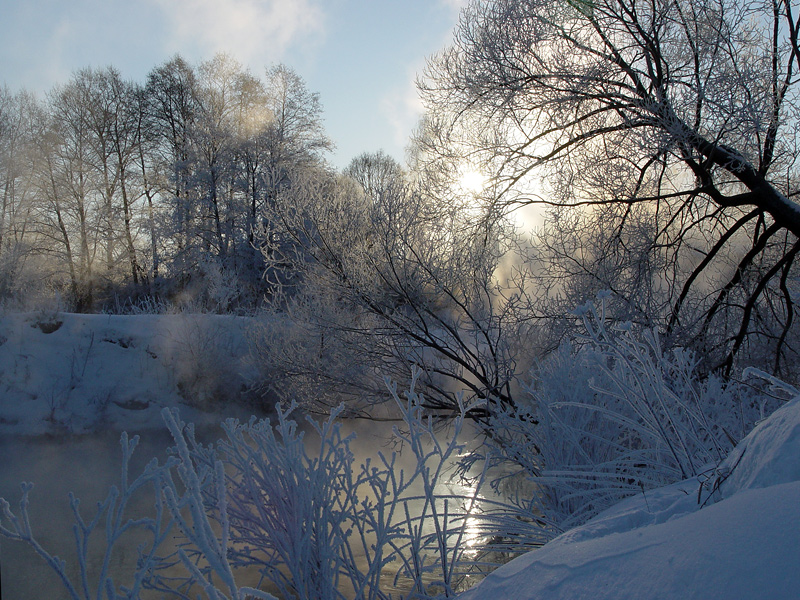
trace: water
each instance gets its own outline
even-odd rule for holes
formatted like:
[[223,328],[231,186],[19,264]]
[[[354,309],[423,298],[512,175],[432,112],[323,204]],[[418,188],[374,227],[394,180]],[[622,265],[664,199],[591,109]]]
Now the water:
[[[96,435],[67,438],[30,438],[7,436],[0,440],[0,496],[6,498],[17,515],[21,480],[35,483],[29,497],[33,533],[50,553],[63,558],[75,567],[75,543],[72,530],[73,516],[68,493],[73,492],[81,501],[82,514],[88,519],[97,504],[105,499],[111,485],[119,485],[122,459],[118,433],[100,433]],[[44,597],[53,598],[66,598],[67,594],[54,572],[28,545],[0,537],[0,574],[2,578],[2,600],[12,600]],[[144,434],[142,443],[132,459],[131,474],[138,474],[153,456],[163,455],[170,440],[167,433]],[[120,546],[113,558],[112,567],[123,582],[135,567],[137,544],[141,539]],[[132,512],[152,513],[153,494],[142,493],[132,499]],[[89,565],[94,575],[99,571],[98,548],[94,548]],[[78,581],[78,569],[67,570],[73,581]],[[100,543],[104,538],[102,528],[96,534]]]
[[[71,529],[73,521],[68,496],[71,491],[81,499],[81,506],[86,516],[93,512],[95,504],[105,499],[110,485],[118,485],[122,460],[118,433],[105,432],[96,434],[61,438],[33,437],[6,437],[0,441],[0,495],[10,501],[16,513],[20,481],[32,481],[35,486],[30,495],[30,512],[34,532],[44,548],[74,564],[75,544]],[[0,538],[0,583],[3,600],[20,600],[39,597],[66,598],[67,594],[54,572],[25,544]],[[392,424],[366,421],[345,423],[346,428],[353,428],[358,436],[352,447],[356,455],[357,465],[367,455],[374,456],[378,451],[391,452],[390,440]],[[141,434],[142,440],[133,456],[130,472],[132,476],[138,475],[154,456],[162,463],[173,440],[165,430]],[[112,556],[112,568],[118,584],[128,582],[135,566],[136,544],[146,541],[142,536],[127,539]],[[477,555],[480,548],[480,522],[469,522],[462,542],[467,548],[467,553]],[[152,514],[153,498],[151,488],[133,499],[131,514]],[[102,549],[102,526],[96,534],[100,541],[90,562],[90,578],[100,570],[98,555]],[[470,494],[473,490],[461,483],[453,483],[436,491],[447,493]],[[214,441],[222,435],[220,429],[206,428],[198,433],[198,438],[206,442]],[[257,585],[258,574],[236,573],[240,585]],[[70,575],[77,582],[77,569],[73,566]],[[410,465],[404,458],[400,466],[409,469]],[[433,525],[427,524],[426,532],[431,532]],[[387,588],[392,576],[386,578]]]

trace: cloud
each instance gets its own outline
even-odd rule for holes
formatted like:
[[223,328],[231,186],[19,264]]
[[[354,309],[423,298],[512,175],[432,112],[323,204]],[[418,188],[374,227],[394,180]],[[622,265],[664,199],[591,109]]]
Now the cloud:
[[440,4],[457,12],[464,8],[469,4],[470,0],[439,0]]
[[381,112],[391,126],[394,144],[403,147],[408,143],[410,135],[417,125],[425,110],[416,85],[416,75],[417,69],[413,70],[403,87],[394,89],[391,93],[385,94],[381,101]]
[[322,9],[312,0],[151,0],[166,20],[170,38],[166,44],[168,52],[185,52],[190,48],[192,53],[204,58],[209,57],[217,52],[227,52],[246,63],[258,60],[265,63],[280,61],[291,46],[302,40],[304,44],[319,38],[324,32],[324,17]]
[[[381,113],[391,126],[394,144],[406,146],[410,138],[426,111],[417,86],[417,79],[422,76],[426,67],[426,58],[416,58],[406,68],[406,79],[404,83],[383,94],[380,105]],[[452,29],[456,25],[461,10],[469,4],[470,0],[438,0],[438,6],[443,7],[449,12],[449,22],[441,30],[439,43],[427,51],[432,54],[449,45],[452,41]]]

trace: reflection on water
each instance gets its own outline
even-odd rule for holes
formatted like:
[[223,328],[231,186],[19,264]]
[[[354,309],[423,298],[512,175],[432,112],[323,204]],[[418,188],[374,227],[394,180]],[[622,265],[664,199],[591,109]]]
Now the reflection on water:
[[[68,438],[35,438],[7,437],[0,440],[0,495],[8,499],[14,510],[20,496],[19,481],[32,481],[35,485],[30,497],[30,510],[34,533],[46,549],[74,564],[75,544],[71,528],[73,519],[67,495],[73,491],[81,500],[81,508],[86,516],[105,498],[111,485],[119,485],[122,458],[118,433],[106,433]],[[3,600],[12,600],[44,597],[53,598],[66,597],[58,577],[27,545],[0,538],[0,571]],[[468,559],[480,558],[484,532],[479,509],[488,485],[479,494],[474,482],[458,480],[437,485],[436,494],[448,497],[450,515],[471,508],[457,541]],[[345,427],[355,430],[358,436],[351,447],[356,456],[356,464],[380,451],[387,453],[393,449],[390,443],[392,424],[359,421],[347,423]],[[130,475],[137,476],[154,456],[163,462],[172,440],[167,431],[144,433],[131,462]],[[136,545],[147,540],[140,536],[129,538],[114,553],[111,566],[118,584],[129,583],[136,561]],[[151,487],[132,499],[131,515],[152,514],[154,506]],[[99,558],[104,548],[102,526],[95,534],[98,543],[91,548],[89,566],[95,574],[100,570]],[[208,429],[198,432],[198,439],[209,443],[222,435],[219,429]],[[241,574],[240,585],[258,585],[259,576],[256,572]],[[435,530],[433,520],[425,520],[422,534],[433,534]],[[393,586],[394,574],[388,572],[384,578],[387,591]],[[398,467],[411,471],[411,463],[403,456]],[[422,509],[422,501],[410,505],[411,514]],[[73,565],[69,575],[77,582],[77,567]],[[470,508],[468,498],[476,498],[479,502]]]

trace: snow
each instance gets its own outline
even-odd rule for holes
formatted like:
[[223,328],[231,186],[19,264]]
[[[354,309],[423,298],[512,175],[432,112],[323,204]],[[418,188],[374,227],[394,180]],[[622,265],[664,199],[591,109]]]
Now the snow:
[[[459,598],[463,600],[606,599],[638,598],[659,599],[719,598],[732,599],[788,599],[800,596],[800,421],[800,400],[793,400],[757,426],[703,483],[696,478],[629,498],[580,527],[567,532],[540,548],[506,564]],[[709,500],[717,479],[723,480]]]
[[[6,313],[0,319],[0,435],[77,434],[103,430],[136,432],[151,429],[164,430],[161,408],[178,405],[185,420],[197,423],[218,423],[226,416],[247,416],[247,411],[225,401],[238,396],[255,376],[255,370],[248,360],[248,328],[254,325],[251,318],[230,316],[178,314],[168,315],[103,315]],[[50,333],[47,325],[60,324]]]

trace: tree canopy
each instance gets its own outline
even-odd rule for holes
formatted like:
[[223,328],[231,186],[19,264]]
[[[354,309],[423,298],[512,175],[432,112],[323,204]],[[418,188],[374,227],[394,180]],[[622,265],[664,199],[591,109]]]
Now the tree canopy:
[[671,335],[710,354],[710,365],[731,368],[738,353],[769,355],[772,369],[786,369],[798,343],[792,327],[796,310],[795,256],[799,250],[800,210],[794,199],[798,191],[798,10],[791,2],[734,0],[577,0],[561,3],[538,0],[473,2],[462,16],[453,45],[432,59],[421,87],[431,110],[424,143],[432,160],[443,160],[453,145],[492,172],[502,188],[505,207],[534,203],[552,207],[540,240],[550,251],[540,255],[557,281],[550,289],[554,295],[572,300],[595,289],[610,288],[619,299],[618,317],[663,327]]

